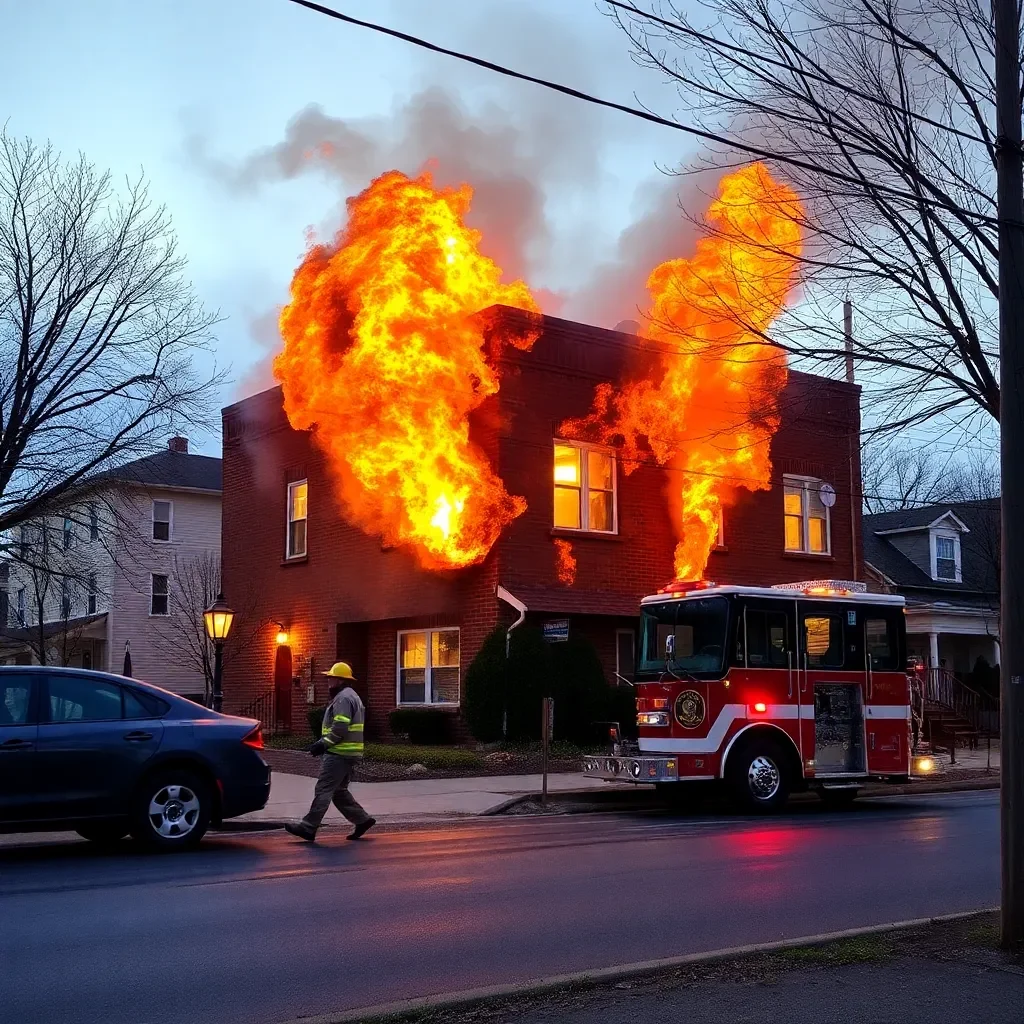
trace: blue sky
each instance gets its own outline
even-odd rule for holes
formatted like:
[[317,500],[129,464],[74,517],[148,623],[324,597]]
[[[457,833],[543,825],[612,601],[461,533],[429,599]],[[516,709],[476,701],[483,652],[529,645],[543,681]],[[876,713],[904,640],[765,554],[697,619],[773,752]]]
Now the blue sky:
[[[459,128],[449,149],[472,132],[494,132],[493,153],[485,136],[471,156],[491,174],[535,189],[540,219],[526,230],[517,264],[532,285],[571,296],[564,314],[595,322],[615,321],[615,310],[590,308],[600,264],[615,260],[618,236],[646,212],[661,222],[658,245],[686,246],[687,228],[662,216],[675,205],[677,186],[656,168],[685,162],[693,153],[687,136],[582,104],[326,18],[281,0],[89,0],[34,0],[29,4],[3,0],[3,20],[17,46],[8,49],[5,82],[32,84],[5,97],[8,130],[51,141],[69,156],[79,150],[120,178],[144,172],[174,219],[198,295],[226,317],[218,329],[218,360],[231,365],[234,382],[224,394],[225,402],[267,383],[268,351],[274,346],[274,309],[286,300],[289,278],[305,246],[307,229],[326,235],[338,227],[343,199],[366,185],[365,168],[316,168],[288,181],[272,174],[245,180],[245,167],[260,166],[259,153],[283,142],[289,122],[313,103],[334,123],[343,121],[379,141],[377,157],[412,171],[431,140],[406,138],[417,129],[407,104],[425,90]],[[635,67],[619,29],[589,0],[337,0],[342,10],[622,101],[632,102],[634,93],[664,112],[673,108],[673,94],[653,73]],[[625,250],[637,256],[637,239],[626,239]]]

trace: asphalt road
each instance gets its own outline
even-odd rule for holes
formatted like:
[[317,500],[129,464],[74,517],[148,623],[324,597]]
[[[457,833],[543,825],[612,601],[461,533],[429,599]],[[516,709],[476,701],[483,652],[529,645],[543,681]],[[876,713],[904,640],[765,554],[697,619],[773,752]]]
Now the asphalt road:
[[490,819],[445,828],[383,833],[361,843],[346,842],[339,831],[312,848],[282,833],[214,837],[195,853],[162,858],[137,854],[128,842],[117,853],[100,853],[85,843],[0,848],[0,1020],[20,1022],[196,1022],[264,1024],[419,995],[516,981],[595,967],[992,906],[998,901],[998,794],[982,792],[861,802],[849,811],[827,812],[811,803],[769,820],[633,815]]

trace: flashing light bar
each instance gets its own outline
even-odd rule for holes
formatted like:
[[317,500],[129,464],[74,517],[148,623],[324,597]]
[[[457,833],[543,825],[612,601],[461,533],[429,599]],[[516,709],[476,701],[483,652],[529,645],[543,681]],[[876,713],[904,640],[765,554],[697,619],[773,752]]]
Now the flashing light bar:
[[658,594],[677,594],[688,593],[696,590],[711,589],[717,586],[717,582],[706,580],[687,581],[681,580],[677,580],[662,588],[657,591]]

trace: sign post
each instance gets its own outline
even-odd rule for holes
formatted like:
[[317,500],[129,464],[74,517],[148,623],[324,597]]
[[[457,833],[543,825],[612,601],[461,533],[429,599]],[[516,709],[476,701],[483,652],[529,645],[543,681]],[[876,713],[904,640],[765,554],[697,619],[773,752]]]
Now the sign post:
[[545,697],[542,701],[542,730],[541,734],[542,748],[542,789],[541,802],[544,807],[547,803],[549,746],[553,729],[553,698]]

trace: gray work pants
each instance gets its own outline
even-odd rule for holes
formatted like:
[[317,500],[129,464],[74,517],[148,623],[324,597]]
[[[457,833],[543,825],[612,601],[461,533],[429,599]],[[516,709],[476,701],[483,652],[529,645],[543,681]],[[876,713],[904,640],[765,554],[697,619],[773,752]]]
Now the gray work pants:
[[302,823],[314,831],[319,827],[329,806],[332,801],[341,814],[354,824],[358,825],[368,820],[370,816],[350,793],[349,786],[357,759],[350,758],[330,753],[324,753],[310,809]]

